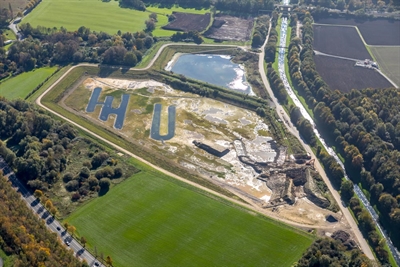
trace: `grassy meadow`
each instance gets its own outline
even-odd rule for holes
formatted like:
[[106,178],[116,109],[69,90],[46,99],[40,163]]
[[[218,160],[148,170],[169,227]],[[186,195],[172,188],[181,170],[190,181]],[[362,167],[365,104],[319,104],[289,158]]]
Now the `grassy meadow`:
[[400,58],[400,46],[395,46],[391,47],[385,46],[370,46],[370,49],[378,63],[381,70],[384,73],[398,86],[400,86],[400,64],[399,66]]
[[111,255],[116,266],[185,266],[291,266],[314,240],[311,236],[234,205],[227,201],[219,199],[181,182],[166,176],[135,161],[135,166],[139,166],[142,171],[113,188],[108,194],[92,201],[73,213],[66,221],[77,227],[77,235],[84,236],[88,241],[88,247],[93,251],[95,245],[98,254]]
[[4,96],[8,99],[24,98],[57,69],[56,67],[43,67],[45,68],[36,69],[29,72],[25,72],[14,77],[8,79],[0,84],[0,96]]
[[186,9],[178,7],[174,7],[170,9],[154,7],[149,7],[146,12],[119,7],[118,1],[103,2],[99,0],[43,0],[34,10],[23,19],[22,23],[29,23],[35,27],[39,25],[47,27],[55,27],[59,28],[62,26],[67,29],[73,31],[82,26],[87,27],[95,31],[103,31],[114,35],[119,29],[122,32],[134,32],[143,30],[145,27],[145,23],[150,13],[154,12],[158,14],[158,21],[157,26],[153,34],[155,36],[169,36],[176,32],[160,29],[168,23],[168,15],[174,11],[204,14],[210,10],[204,10]]

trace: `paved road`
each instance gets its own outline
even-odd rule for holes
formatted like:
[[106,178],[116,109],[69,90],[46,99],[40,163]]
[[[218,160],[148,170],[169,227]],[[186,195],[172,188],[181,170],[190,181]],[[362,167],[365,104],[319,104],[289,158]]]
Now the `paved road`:
[[[354,233],[358,242],[360,245],[361,249],[367,257],[371,259],[375,259],[371,250],[367,242],[360,231],[357,225],[348,209],[342,204],[341,198],[339,194],[333,187],[323,168],[318,160],[316,160],[314,166],[321,176],[338,204],[343,215],[346,219]],[[315,154],[310,147],[306,144],[296,128],[290,123],[290,119],[283,108],[279,103],[272,90],[269,85],[266,75],[264,65],[264,49],[267,43],[268,37],[261,49],[262,52],[259,59],[259,70],[264,84],[276,107],[277,112],[279,117],[285,125],[289,132],[298,138],[305,149],[311,156],[312,158],[316,158]],[[282,46],[286,46],[286,41],[279,45]]]
[[61,240],[65,243],[69,242],[69,248],[73,250],[74,254],[79,256],[81,259],[85,259],[89,266],[94,266],[95,262],[97,262],[94,257],[87,251],[73,238],[65,230],[61,223],[56,220],[46,209],[40,202],[37,198],[33,196],[19,180],[14,173],[8,166],[4,160],[0,156],[0,170],[3,170],[3,174],[8,177],[11,182],[13,187],[21,194],[22,198],[26,203],[28,207],[32,209],[39,217],[45,220],[47,228],[53,232],[57,233]]
[[17,40],[22,40],[23,38],[22,34],[19,31],[17,23],[15,23],[15,19],[11,21],[8,27],[13,31],[17,38]]

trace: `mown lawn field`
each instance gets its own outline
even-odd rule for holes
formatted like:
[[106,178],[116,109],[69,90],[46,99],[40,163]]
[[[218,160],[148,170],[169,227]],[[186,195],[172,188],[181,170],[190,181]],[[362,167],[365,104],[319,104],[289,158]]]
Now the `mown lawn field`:
[[154,7],[149,7],[146,12],[119,7],[119,1],[103,2],[99,0],[43,0],[27,17],[23,19],[22,23],[29,23],[35,27],[39,25],[47,27],[55,27],[59,28],[62,26],[71,31],[77,30],[79,27],[84,26],[96,31],[101,31],[114,34],[121,30],[121,32],[134,32],[143,30],[145,27],[145,23],[150,13],[154,12],[158,14],[158,19],[157,26],[153,34],[155,36],[169,36],[176,32],[172,31],[167,31],[160,28],[168,23],[168,15],[174,11],[194,13],[205,13],[210,10],[204,10],[186,9],[178,7],[174,7],[170,9]]
[[25,72],[15,77],[10,78],[0,84],[0,96],[4,96],[8,99],[24,98],[42,82],[49,76],[58,68],[54,67],[46,67],[27,72]]
[[395,46],[391,47],[385,46],[370,46],[371,51],[376,59],[379,66],[383,73],[384,73],[398,86],[400,86],[400,64],[399,66],[400,58],[400,46]]
[[228,201],[217,199],[188,185],[141,165],[139,166],[142,171],[114,188],[104,196],[96,199],[74,212],[66,221],[77,227],[77,235],[83,236],[89,241],[88,246],[92,251],[95,245],[98,254],[110,255],[116,266],[267,266],[291,266],[314,240],[311,236],[236,206]]

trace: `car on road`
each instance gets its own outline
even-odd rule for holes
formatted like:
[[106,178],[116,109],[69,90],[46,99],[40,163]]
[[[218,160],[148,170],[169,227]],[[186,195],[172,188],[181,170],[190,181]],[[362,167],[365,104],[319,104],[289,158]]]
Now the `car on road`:
[[95,266],[100,266],[99,262],[95,262],[94,265]]
[[70,246],[70,242],[68,238],[67,238],[64,240],[66,245],[69,246]]
[[59,232],[61,229],[58,225],[56,228]]

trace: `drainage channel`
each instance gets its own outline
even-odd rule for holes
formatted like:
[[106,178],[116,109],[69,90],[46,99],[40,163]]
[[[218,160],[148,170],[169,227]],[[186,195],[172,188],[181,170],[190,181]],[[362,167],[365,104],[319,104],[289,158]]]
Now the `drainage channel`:
[[[313,120],[297,97],[290,85],[287,78],[285,71],[285,51],[287,34],[288,22],[287,18],[282,18],[281,22],[280,37],[278,55],[278,64],[279,74],[287,92],[290,97],[293,101],[295,105],[299,108],[302,115],[306,119],[313,125],[313,129],[315,134],[329,154],[334,157],[336,161],[342,168],[344,172],[345,179],[351,181],[346,173],[344,165],[339,158],[332,148],[328,146],[318,131],[315,124]],[[354,191],[360,199],[373,219],[382,235],[385,239],[392,254],[398,266],[400,266],[400,254],[395,247],[392,242],[387,233],[382,227],[379,222],[379,217],[358,185],[354,184]],[[290,1],[288,0],[282,0],[283,5],[288,5]]]

